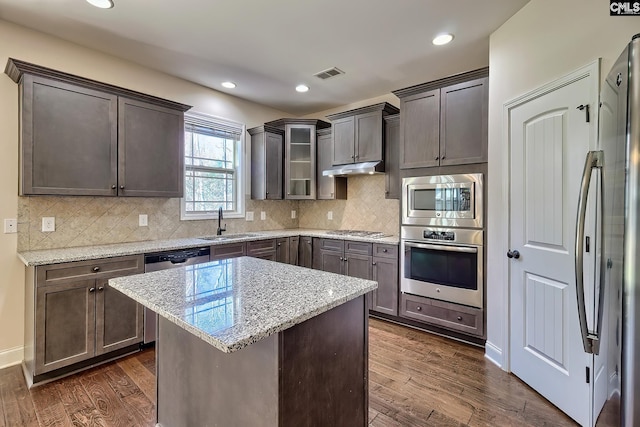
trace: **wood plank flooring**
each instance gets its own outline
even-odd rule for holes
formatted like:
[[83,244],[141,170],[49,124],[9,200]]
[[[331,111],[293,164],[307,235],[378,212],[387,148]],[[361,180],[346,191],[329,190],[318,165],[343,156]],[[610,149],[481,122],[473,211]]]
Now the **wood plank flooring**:
[[[443,338],[375,319],[370,319],[370,384],[369,425],[373,427],[404,426],[575,426],[575,423],[515,377],[500,370],[485,359],[483,350]],[[26,388],[20,367],[16,366],[0,370],[0,427],[35,426],[155,426],[155,355],[152,349],[113,362],[30,390]]]

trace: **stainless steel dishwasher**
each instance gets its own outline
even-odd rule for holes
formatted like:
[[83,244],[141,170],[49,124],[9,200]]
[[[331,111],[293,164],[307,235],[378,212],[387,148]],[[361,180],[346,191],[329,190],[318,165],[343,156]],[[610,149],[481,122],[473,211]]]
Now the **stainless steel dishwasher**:
[[[210,247],[202,247],[196,248],[162,252],[145,254],[145,273],[150,272],[180,267],[207,262],[210,260]],[[144,344],[152,343],[156,340],[157,316],[155,312],[145,307],[144,318]]]

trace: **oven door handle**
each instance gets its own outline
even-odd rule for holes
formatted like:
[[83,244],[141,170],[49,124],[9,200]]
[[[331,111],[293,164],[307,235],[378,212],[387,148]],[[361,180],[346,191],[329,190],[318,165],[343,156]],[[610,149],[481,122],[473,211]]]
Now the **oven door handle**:
[[476,253],[478,252],[477,248],[473,247],[452,246],[442,245],[424,244],[408,242],[405,242],[403,246],[419,248],[421,249],[442,250],[451,252],[470,253]]

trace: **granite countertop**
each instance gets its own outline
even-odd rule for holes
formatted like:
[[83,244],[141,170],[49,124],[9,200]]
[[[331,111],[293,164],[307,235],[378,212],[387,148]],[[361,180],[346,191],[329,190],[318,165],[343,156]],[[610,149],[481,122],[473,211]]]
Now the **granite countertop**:
[[146,241],[115,244],[64,248],[18,252],[18,256],[26,266],[37,266],[67,262],[106,258],[189,248],[211,246],[243,241],[250,241],[295,236],[305,236],[388,244],[399,244],[398,236],[391,236],[380,238],[345,236],[327,234],[327,230],[305,229],[285,229],[279,230],[241,233],[218,236],[210,236],[211,240],[203,238],[190,238]]
[[378,288],[376,282],[254,258],[240,257],[155,272],[110,279],[109,285],[172,322],[202,339],[225,353],[231,353],[269,336],[320,314]]

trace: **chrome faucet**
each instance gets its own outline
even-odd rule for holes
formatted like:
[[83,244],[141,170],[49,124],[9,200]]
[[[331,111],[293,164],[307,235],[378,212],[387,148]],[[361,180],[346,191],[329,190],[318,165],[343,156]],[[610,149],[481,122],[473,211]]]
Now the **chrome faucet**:
[[226,222],[224,228],[221,227],[221,221],[223,218],[223,211],[222,207],[219,207],[218,212],[218,225],[216,233],[216,235],[222,235],[222,231],[226,231]]

